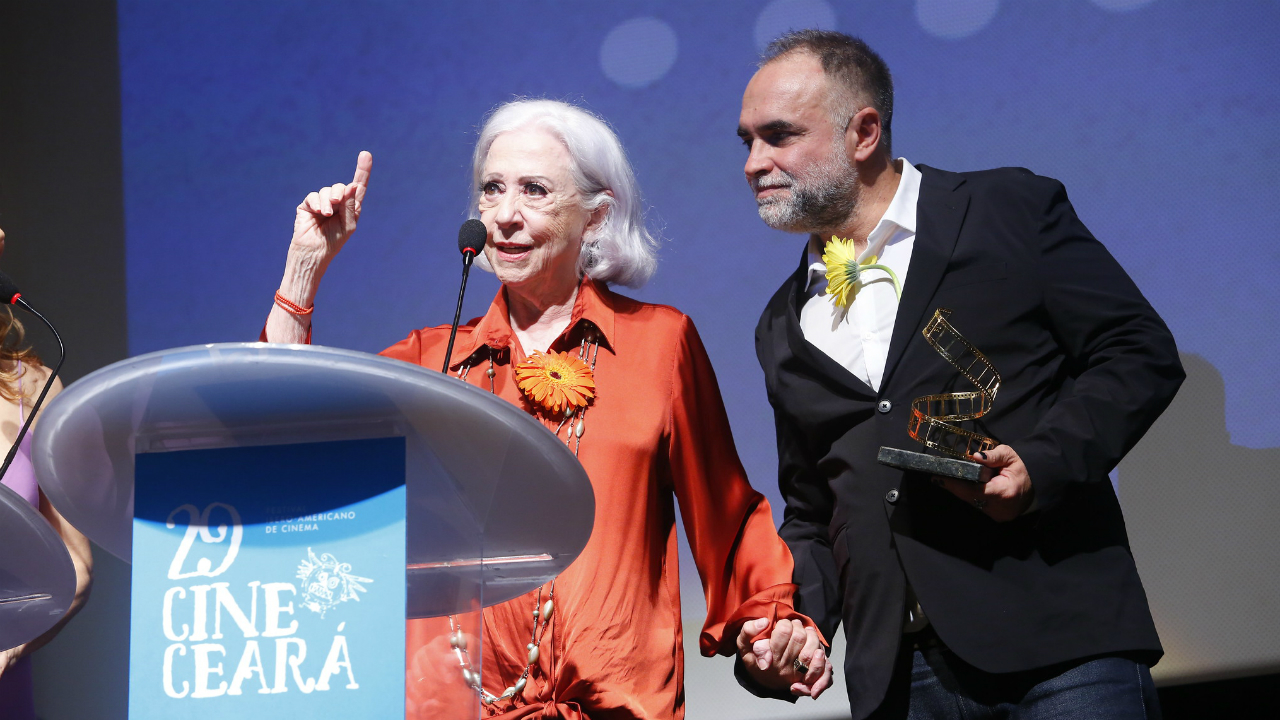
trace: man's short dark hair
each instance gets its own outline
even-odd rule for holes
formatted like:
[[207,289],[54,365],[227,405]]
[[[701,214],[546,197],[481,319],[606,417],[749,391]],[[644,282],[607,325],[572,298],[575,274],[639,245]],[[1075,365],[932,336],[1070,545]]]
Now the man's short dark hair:
[[794,52],[805,51],[818,58],[826,75],[837,80],[851,92],[854,107],[833,107],[834,118],[838,125],[846,124],[860,108],[868,104],[877,110],[881,118],[881,133],[880,148],[891,158],[891,123],[893,104],[893,86],[890,71],[882,58],[860,39],[838,32],[813,29],[805,29],[784,34],[769,44],[760,61],[761,67]]

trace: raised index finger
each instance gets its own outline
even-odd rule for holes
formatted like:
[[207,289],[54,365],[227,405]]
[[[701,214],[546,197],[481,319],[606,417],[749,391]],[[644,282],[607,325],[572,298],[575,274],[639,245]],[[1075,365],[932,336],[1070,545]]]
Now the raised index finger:
[[368,185],[371,173],[372,165],[372,156],[370,152],[366,151],[361,151],[358,156],[357,165],[352,182],[352,184],[357,186],[355,198],[358,202],[362,200]]

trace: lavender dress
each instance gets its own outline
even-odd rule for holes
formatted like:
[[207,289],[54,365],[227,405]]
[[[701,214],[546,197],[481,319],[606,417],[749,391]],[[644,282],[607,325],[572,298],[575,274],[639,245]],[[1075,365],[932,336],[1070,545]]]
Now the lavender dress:
[[[31,660],[29,656],[23,658],[0,677],[0,717],[10,720],[34,720],[35,716],[32,680]],[[31,434],[29,432],[23,439],[11,465],[0,482],[18,493],[35,507],[39,508],[39,491],[30,457]],[[19,423],[23,422],[24,407],[21,397],[22,388],[21,379],[25,371],[19,375]]]

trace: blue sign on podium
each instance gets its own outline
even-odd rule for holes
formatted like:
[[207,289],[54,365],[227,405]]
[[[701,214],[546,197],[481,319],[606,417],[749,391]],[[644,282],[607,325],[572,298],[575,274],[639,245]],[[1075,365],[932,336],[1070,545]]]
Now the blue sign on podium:
[[316,443],[190,450],[136,455],[135,473],[129,710],[131,719],[226,718],[275,711],[331,717],[399,717],[404,708],[405,548],[405,438],[382,438]]

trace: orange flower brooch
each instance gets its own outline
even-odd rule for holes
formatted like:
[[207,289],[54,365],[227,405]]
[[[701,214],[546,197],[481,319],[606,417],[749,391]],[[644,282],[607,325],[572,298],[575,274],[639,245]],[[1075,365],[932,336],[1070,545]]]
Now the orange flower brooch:
[[522,362],[516,365],[514,370],[518,388],[535,405],[554,415],[578,408],[585,408],[594,395],[595,384],[591,370],[582,360],[566,353],[553,351],[547,353],[535,352]]

